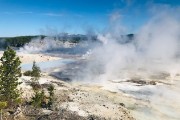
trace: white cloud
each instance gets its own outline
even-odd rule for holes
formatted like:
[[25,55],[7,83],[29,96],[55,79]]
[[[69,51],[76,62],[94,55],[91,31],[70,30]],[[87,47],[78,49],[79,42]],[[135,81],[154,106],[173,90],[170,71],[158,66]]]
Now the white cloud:
[[60,17],[65,15],[61,13],[42,13],[42,15],[51,16],[56,17]]

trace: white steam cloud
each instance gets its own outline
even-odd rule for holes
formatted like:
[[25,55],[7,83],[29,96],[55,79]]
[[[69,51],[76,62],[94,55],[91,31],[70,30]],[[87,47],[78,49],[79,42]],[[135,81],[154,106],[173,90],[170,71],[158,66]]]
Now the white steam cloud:
[[[103,44],[91,50],[90,59],[83,73],[83,79],[81,75],[78,79],[93,83],[98,81],[101,85],[106,84],[105,86],[111,87],[110,90],[118,89],[118,90],[122,89],[117,85],[111,86],[109,81],[115,81],[116,83],[128,80],[139,79],[137,80],[149,81],[153,80],[160,83],[162,82],[170,84],[157,87],[140,87],[134,86],[130,88],[139,88],[136,92],[142,93],[147,91],[150,95],[146,94],[147,98],[150,103],[147,104],[151,106],[149,113],[145,114],[144,118],[140,115],[144,112],[145,113],[147,107],[144,107],[139,116],[142,120],[146,119],[150,120],[155,119],[172,120],[170,119],[176,120],[180,119],[179,113],[177,112],[180,108],[178,101],[180,100],[179,89],[180,86],[178,77],[180,73],[180,33],[180,22],[179,9],[166,8],[164,11],[157,10],[159,11],[144,25],[143,25],[132,41],[126,43],[122,42],[127,39],[120,35],[124,34],[125,29],[119,24],[115,25],[111,23],[110,29],[104,33],[98,35],[98,38]],[[126,85],[122,88],[128,89],[128,84],[119,84],[119,86]],[[113,20],[119,16],[115,17],[113,15]],[[118,14],[115,12],[115,16]]]
[[[115,25],[111,26],[109,30],[104,34],[99,34],[98,39],[103,42],[103,45],[96,48],[92,50],[92,60],[86,69],[90,69],[87,71],[93,71],[95,69],[100,69],[96,67],[101,66],[103,70],[102,74],[98,75],[99,78],[92,78],[99,80],[109,80],[123,78],[128,78],[135,75],[141,71],[143,71],[151,75],[150,73],[154,74],[155,72],[164,73],[168,73],[173,76],[180,71],[179,62],[180,48],[179,50],[180,40],[180,22],[177,16],[173,15],[166,11],[165,13],[157,14],[150,19],[150,21],[145,24],[135,36],[134,40],[128,43],[124,44],[125,37],[122,37],[122,34],[124,34],[124,27],[120,25],[115,26]],[[115,15],[119,16],[116,12],[113,16],[113,20]],[[89,72],[87,72],[88,76],[96,76],[96,75],[89,75]],[[129,72],[123,72],[124,70]],[[87,77],[84,78],[87,79]],[[140,76],[143,77],[145,76]]]
[[58,47],[62,44],[61,43],[56,41],[57,40],[53,40],[49,38],[42,39],[38,38],[34,39],[32,39],[32,41],[24,46],[23,48],[20,48],[20,52],[31,53],[37,53],[53,49],[60,48]]
[[18,51],[25,53],[37,53],[44,52],[53,51],[53,50],[55,51],[61,48],[69,48],[73,46],[73,44],[69,44],[69,42],[65,42],[58,40],[57,40],[52,37],[47,37],[43,39],[39,38],[32,39],[30,43],[26,44],[24,47],[20,48],[20,50]]

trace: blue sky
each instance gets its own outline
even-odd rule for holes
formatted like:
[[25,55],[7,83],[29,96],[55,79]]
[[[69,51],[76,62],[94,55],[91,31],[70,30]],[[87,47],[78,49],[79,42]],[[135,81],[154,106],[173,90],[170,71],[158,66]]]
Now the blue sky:
[[123,25],[127,27],[129,33],[136,32],[140,26],[144,24],[150,17],[149,10],[152,6],[156,5],[160,5],[179,6],[180,4],[180,0],[0,0],[0,36],[11,36],[28,35],[32,35],[54,33],[66,32],[71,33],[85,33],[90,30],[98,31],[99,32],[106,28],[110,23],[112,17],[114,13],[118,13],[118,15],[122,19],[118,21]]

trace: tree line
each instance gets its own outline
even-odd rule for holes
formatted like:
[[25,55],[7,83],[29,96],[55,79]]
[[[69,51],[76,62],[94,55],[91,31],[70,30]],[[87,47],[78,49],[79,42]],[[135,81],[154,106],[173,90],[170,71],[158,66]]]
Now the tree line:
[[40,39],[44,39],[45,36],[44,35],[41,35],[37,36],[22,36],[14,37],[0,38],[1,42],[0,40],[1,46],[3,48],[5,48],[9,46],[14,47],[22,47],[26,44],[30,42],[31,42],[31,41],[33,38],[40,37]]

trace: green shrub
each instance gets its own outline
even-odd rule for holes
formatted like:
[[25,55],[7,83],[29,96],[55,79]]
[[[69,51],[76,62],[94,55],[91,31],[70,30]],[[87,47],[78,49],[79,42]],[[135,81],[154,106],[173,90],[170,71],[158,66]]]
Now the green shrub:
[[5,109],[3,108],[7,107],[7,102],[6,101],[4,102],[0,102],[0,109]]
[[54,86],[52,85],[51,84],[48,88],[49,95],[52,96],[54,95]]
[[31,75],[33,81],[38,81],[41,76],[41,71],[39,67],[37,66],[35,60],[33,63]]
[[22,74],[25,76],[31,76],[32,72],[33,71],[27,70],[29,71],[26,71]]
[[17,98],[15,101],[16,104],[22,104],[23,103],[23,99],[21,98]]
[[33,98],[32,99],[32,105],[35,107],[41,107],[43,102],[45,98],[45,95],[43,90],[41,91],[35,91],[35,94]]
[[0,120],[2,120],[3,116],[2,113],[4,112],[2,110],[7,107],[7,102],[6,101],[4,102],[0,102]]
[[51,84],[48,88],[49,95],[49,99],[48,106],[51,107],[52,103],[53,105],[54,95],[54,86],[52,85]]

